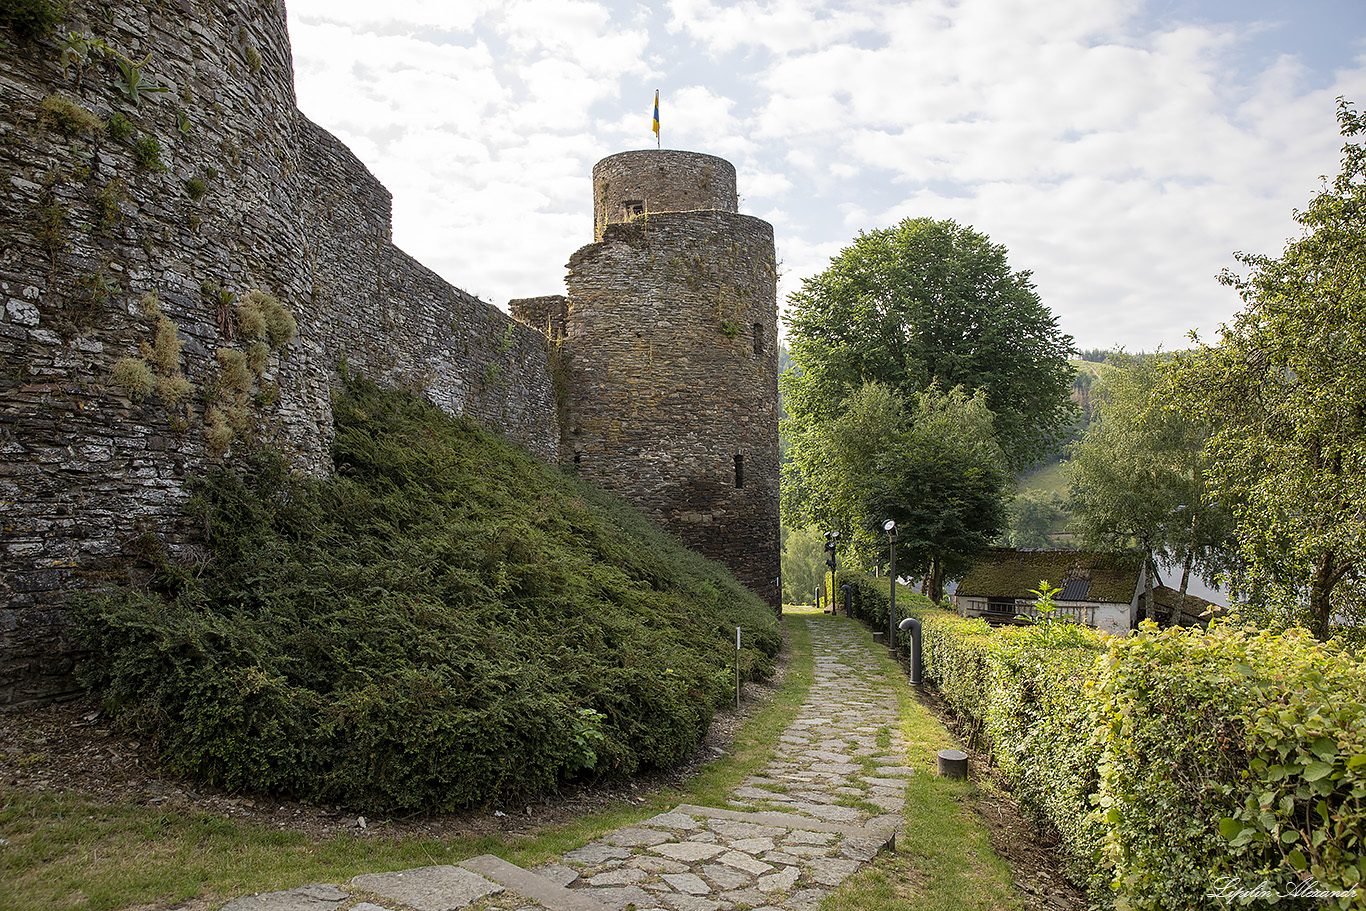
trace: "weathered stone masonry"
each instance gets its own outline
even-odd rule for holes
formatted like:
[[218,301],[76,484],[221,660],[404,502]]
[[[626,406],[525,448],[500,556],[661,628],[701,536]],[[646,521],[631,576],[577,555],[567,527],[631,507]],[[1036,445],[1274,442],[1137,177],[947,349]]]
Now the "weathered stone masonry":
[[[246,346],[233,332],[232,302],[252,288],[270,292],[294,312],[299,336],[270,358],[255,389],[251,435],[275,441],[311,473],[328,470],[332,393],[341,363],[385,382],[418,389],[440,404],[502,430],[544,458],[555,458],[559,438],[544,336],[450,285],[391,245],[389,194],[341,143],[297,112],[283,6],[275,2],[176,0],[108,5],[69,0],[58,35],[31,43],[7,39],[0,53],[0,541],[0,706],[70,692],[72,657],[61,606],[71,588],[120,566],[145,532],[154,532],[175,552],[194,545],[181,517],[187,477],[208,463],[204,417],[222,377],[217,351]],[[136,401],[112,382],[113,366],[153,339],[154,323],[140,312],[138,301],[150,291],[179,330],[181,369],[195,391],[173,408],[155,394]],[[62,36],[82,34],[137,62],[150,52],[144,78],[169,90],[130,98],[114,59],[94,51],[84,66],[61,67]],[[47,97],[57,96],[108,122],[115,113],[132,127],[127,137],[67,128],[42,112]]]
[[[616,485],[687,542],[728,564],[757,591],[769,595],[777,568],[776,320],[770,226],[736,213],[733,167],[719,159],[687,153],[629,153],[607,159],[595,170],[597,243],[575,254],[567,296],[523,302],[521,323],[447,283],[391,244],[391,195],[341,143],[298,113],[283,5],[276,0],[154,0],[106,5],[66,0],[67,18],[53,37],[0,46],[0,706],[72,693],[73,651],[61,606],[72,590],[93,580],[122,576],[149,532],[176,555],[196,557],[196,532],[184,517],[185,481],[214,462],[205,417],[223,403],[227,356],[244,357],[249,346],[234,318],[235,305],[254,289],[276,296],[297,318],[298,336],[260,362],[236,436],[272,442],[308,473],[330,469],[331,397],[342,368],[417,390],[441,406],[500,430],[544,459],[572,461],[607,487],[611,470],[628,482]],[[189,382],[190,395],[134,395],[113,381],[115,364],[150,352],[158,322],[141,304],[150,294],[181,344],[175,372]],[[102,132],[53,114],[53,96],[113,127]],[[73,32],[93,42],[84,62],[62,68],[63,38]],[[134,63],[150,54],[136,98],[114,62],[117,54]],[[631,222],[635,200],[650,215]]]
[[646,150],[610,156],[594,168],[595,242],[571,256],[566,297],[513,301],[514,312],[529,323],[562,328],[561,353],[567,367],[569,391],[563,434],[564,455],[584,476],[638,505],[688,546],[725,565],[755,591],[777,605],[779,564],[776,276],[772,227],[762,220],[736,213],[735,171],[728,162],[699,153]]

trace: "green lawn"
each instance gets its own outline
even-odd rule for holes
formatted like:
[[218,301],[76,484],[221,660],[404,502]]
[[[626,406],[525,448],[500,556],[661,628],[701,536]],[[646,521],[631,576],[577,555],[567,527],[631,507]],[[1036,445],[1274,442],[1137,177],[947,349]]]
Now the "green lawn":
[[1031,489],[1058,494],[1065,500],[1070,494],[1071,479],[1070,466],[1066,461],[1053,463],[1022,475],[1016,485],[1016,490],[1021,493]]

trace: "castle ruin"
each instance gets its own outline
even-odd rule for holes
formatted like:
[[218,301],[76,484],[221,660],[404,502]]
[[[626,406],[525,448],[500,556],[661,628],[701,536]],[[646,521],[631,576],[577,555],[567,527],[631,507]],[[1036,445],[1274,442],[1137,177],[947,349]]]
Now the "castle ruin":
[[611,155],[593,168],[595,241],[570,257],[566,296],[511,302],[514,315],[531,325],[546,325],[566,360],[571,390],[563,416],[561,459],[573,463],[584,477],[634,503],[688,546],[729,567],[741,581],[775,605],[778,594],[778,449],[776,269],[771,225],[739,213],[734,167],[720,158],[691,152],[646,150]]
[[[297,469],[318,474],[330,469],[331,393],[343,368],[418,392],[452,413],[466,415],[633,502],[689,546],[725,564],[768,602],[778,604],[777,322],[772,228],[738,212],[734,168],[717,157],[676,151],[629,152],[603,159],[594,170],[594,242],[571,256],[565,294],[514,302],[515,319],[447,283],[391,244],[391,196],[345,146],[297,111],[284,7],[275,0],[180,0],[108,5],[68,0],[58,34],[9,40],[0,50],[0,650],[0,706],[69,695],[75,657],[62,605],[73,589],[118,576],[149,534],[181,558],[197,555],[199,532],[185,515],[186,481],[254,437],[289,453]],[[298,334],[269,344],[236,315],[245,300],[277,301],[293,315]]]

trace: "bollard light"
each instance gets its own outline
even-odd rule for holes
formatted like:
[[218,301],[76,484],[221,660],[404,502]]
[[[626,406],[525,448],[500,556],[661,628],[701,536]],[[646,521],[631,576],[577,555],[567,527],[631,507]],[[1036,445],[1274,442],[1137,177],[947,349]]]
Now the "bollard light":
[[911,634],[910,682],[914,685],[920,685],[922,681],[922,660],[921,656],[922,642],[922,629],[920,621],[912,617],[907,617],[898,624],[898,629],[905,631],[909,630]]

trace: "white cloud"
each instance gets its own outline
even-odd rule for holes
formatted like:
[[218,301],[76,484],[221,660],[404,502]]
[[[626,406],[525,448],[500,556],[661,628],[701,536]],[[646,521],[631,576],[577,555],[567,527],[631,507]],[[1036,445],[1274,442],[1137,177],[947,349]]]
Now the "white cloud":
[[1179,344],[1192,324],[1209,330],[1238,304],[1213,278],[1237,250],[1275,253],[1295,228],[1290,216],[1337,166],[1334,97],[1366,100],[1366,57],[1336,60],[1333,74],[1316,57],[1262,47],[1285,33],[1281,25],[1189,19],[1139,0],[746,0],[671,0],[665,14],[630,0],[481,0],[457,4],[400,0],[378,7],[349,0],[290,0],[301,109],[346,141],[395,194],[395,241],[456,284],[497,299],[558,291],[567,256],[592,237],[590,171],[596,159],[623,149],[653,147],[648,108],[655,87],[662,88],[663,144],[722,155],[736,163],[745,207],[769,213],[785,270],[780,287],[784,294],[818,271],[861,230],[885,227],[906,216],[954,217],[1008,246],[1014,267],[1035,271],[1041,294],[1083,346]]
[[761,5],[752,0],[736,3],[705,0],[671,0],[668,4],[671,16],[668,28],[675,32],[684,32],[701,42],[712,56],[724,54],[745,45],[759,46],[775,54],[784,54],[847,39],[874,25],[873,19],[863,11],[849,8],[860,4],[828,3],[818,0],[777,0]]
[[480,17],[502,6],[502,0],[462,0],[458,4],[445,0],[387,0],[383,4],[362,0],[293,0],[287,5],[292,33],[299,25],[326,22],[344,24],[360,30],[397,31],[425,28],[448,29],[468,33]]

